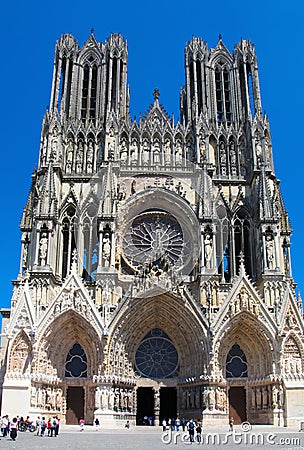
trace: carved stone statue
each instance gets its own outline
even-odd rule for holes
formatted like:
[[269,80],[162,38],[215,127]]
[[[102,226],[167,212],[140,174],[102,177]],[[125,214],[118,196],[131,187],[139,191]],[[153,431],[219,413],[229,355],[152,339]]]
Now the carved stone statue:
[[205,236],[204,242],[205,258],[205,265],[208,269],[212,267],[212,238],[208,232]]
[[267,267],[272,270],[275,269],[275,261],[274,244],[273,237],[269,234],[267,234],[265,239],[266,239],[265,245],[266,247],[266,255]]
[[46,233],[42,233],[42,236],[39,243],[40,259],[40,264],[41,266],[45,266],[46,262],[48,246],[48,240],[47,235]]

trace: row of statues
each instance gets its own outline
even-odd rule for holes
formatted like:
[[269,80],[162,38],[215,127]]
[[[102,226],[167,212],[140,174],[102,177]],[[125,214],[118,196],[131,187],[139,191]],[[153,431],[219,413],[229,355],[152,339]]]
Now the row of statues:
[[95,407],[104,410],[108,410],[124,412],[132,412],[134,404],[133,391],[130,389],[125,388],[101,387],[96,388],[95,401]]
[[62,411],[63,402],[63,398],[62,389],[58,387],[44,386],[31,386],[31,394],[30,401],[31,407],[35,407],[40,408],[47,411]]
[[181,408],[184,410],[191,409],[203,409],[221,411],[226,411],[227,402],[226,389],[219,387],[206,387],[204,388],[198,387],[187,390],[183,390],[181,394]]
[[284,404],[284,390],[282,385],[267,385],[263,386],[251,387],[251,406],[252,410],[266,410],[270,408],[276,409],[277,408],[283,408]]

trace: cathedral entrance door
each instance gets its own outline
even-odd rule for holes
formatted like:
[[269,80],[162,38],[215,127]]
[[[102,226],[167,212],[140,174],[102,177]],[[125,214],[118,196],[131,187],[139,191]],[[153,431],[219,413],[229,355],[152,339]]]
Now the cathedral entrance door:
[[66,424],[78,424],[80,419],[84,417],[84,391],[83,387],[68,387],[67,394],[67,401]]
[[136,421],[137,425],[149,425],[149,418],[152,418],[154,423],[154,391],[152,387],[139,387],[137,390],[137,412]]
[[244,387],[230,387],[229,392],[229,417],[233,417],[235,424],[240,424],[247,420],[246,413],[246,393]]
[[176,388],[172,387],[164,387],[160,389],[160,423],[161,423],[163,419],[176,418],[177,414],[177,395]]

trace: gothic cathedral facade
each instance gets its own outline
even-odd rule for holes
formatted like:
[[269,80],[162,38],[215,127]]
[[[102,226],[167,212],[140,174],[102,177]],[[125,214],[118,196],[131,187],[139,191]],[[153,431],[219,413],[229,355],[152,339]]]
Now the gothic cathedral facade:
[[201,38],[192,38],[185,48],[185,85],[180,92],[180,119],[176,122],[167,114],[155,89],[151,106],[139,120],[130,118],[127,73],[128,48],[121,35],[113,34],[103,43],[97,42],[93,32],[81,48],[72,34],[62,35],[56,45],[50,106],[43,119],[38,168],[32,175],[32,184],[21,222],[21,253],[19,274],[15,281],[10,310],[3,311],[2,413],[27,415],[58,414],[64,423],[76,423],[82,417],[91,424],[96,416],[105,424],[128,419],[139,424],[151,416],[156,424],[165,417],[201,418],[208,425],[226,423],[232,414],[237,424],[245,420],[259,424],[292,425],[302,418],[304,398],[304,342],[301,298],[296,298],[290,258],[290,225],[274,170],[269,120],[262,112],[256,54],[251,41],[241,40],[230,53],[220,38],[215,48],[210,49]]

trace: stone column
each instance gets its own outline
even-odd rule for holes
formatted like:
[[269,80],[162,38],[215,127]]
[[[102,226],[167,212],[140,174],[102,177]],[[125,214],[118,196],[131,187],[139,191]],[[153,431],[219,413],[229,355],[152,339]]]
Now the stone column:
[[154,412],[155,420],[154,424],[157,425],[161,425],[160,420],[159,413],[160,415],[160,394],[159,389],[155,388],[154,389]]

